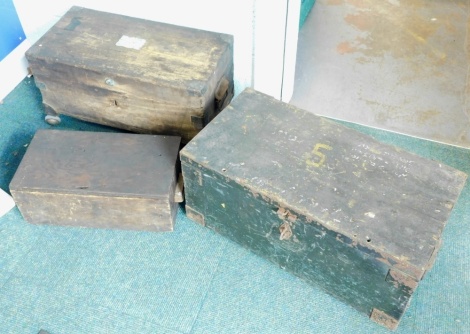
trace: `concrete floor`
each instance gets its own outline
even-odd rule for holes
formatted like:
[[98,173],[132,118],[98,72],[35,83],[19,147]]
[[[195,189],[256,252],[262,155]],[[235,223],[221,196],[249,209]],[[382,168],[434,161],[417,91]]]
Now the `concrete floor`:
[[462,147],[470,148],[470,105],[469,64],[470,0],[437,0],[433,1],[419,0],[317,0],[299,35],[299,40],[294,95],[290,103],[317,114]]

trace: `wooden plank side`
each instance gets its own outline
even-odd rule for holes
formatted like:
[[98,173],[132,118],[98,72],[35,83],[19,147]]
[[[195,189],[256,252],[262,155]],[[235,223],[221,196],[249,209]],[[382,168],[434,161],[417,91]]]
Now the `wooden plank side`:
[[172,231],[178,206],[174,199],[177,168],[176,164],[180,141],[179,137],[130,134],[126,133],[109,133],[55,130],[38,130],[32,140],[10,184],[10,190],[20,211],[28,222],[36,224],[53,224],[71,226],[159,231]]
[[[164,102],[149,98],[139,98],[126,92],[119,92],[95,88],[82,84],[77,84],[69,89],[61,84],[61,79],[54,83],[50,82],[42,86],[48,89],[41,89],[43,100],[47,114],[57,115],[64,114],[75,118],[137,133],[181,136],[185,143],[196,135],[204,125],[204,108],[187,108],[186,106]],[[77,99],[77,95],[83,97]]]
[[241,94],[206,128],[181,152],[182,161],[194,160],[210,170],[216,171],[258,193],[279,203],[285,203],[291,210],[309,217],[361,247],[367,253],[419,281],[428,268],[445,224],[466,180],[465,174],[436,161],[432,161],[381,143],[372,138],[328,120],[280,102],[260,93],[247,89]]
[[168,200],[163,199],[126,197],[113,197],[82,194],[52,193],[40,191],[18,191],[10,189],[19,209],[26,221],[33,224],[49,224],[65,226],[134,230],[157,231],[161,232],[173,230],[175,213]]
[[[164,87],[159,85],[143,83],[137,78],[127,78],[70,67],[59,63],[52,65],[36,59],[31,65],[35,74],[36,85],[40,88],[44,104],[53,110],[45,110],[50,114],[64,114],[87,121],[120,128],[139,133],[149,133],[173,135],[181,135],[186,142],[192,138],[217,114],[220,109],[215,103],[215,89],[221,77],[231,76],[225,72],[233,70],[227,62],[217,70],[208,85],[209,89],[204,96],[189,96],[187,91],[177,90],[171,87]],[[233,91],[233,84],[228,89]],[[193,121],[200,118],[200,123]],[[107,84],[110,79],[112,84]]]
[[367,315],[371,315],[374,309],[380,310],[395,320],[396,325],[404,312],[416,285],[405,284],[395,279],[389,279],[389,265],[368,254],[350,240],[342,243],[338,238],[344,238],[321,224],[288,208],[283,204],[250,189],[216,171],[208,169],[193,161],[185,160],[182,165],[187,194],[186,201],[188,216],[259,255],[313,285],[318,286]]
[[[125,76],[118,73],[113,69],[87,68],[74,67],[63,63],[60,58],[53,62],[42,59],[32,58],[30,61],[30,65],[38,86],[42,90],[48,91],[52,90],[60,92],[64,91],[73,91],[78,88],[85,87],[91,91],[87,93],[91,96],[99,96],[113,93],[123,95],[131,96],[137,99],[152,99],[159,103],[173,105],[182,105],[188,108],[200,109],[204,107],[205,102],[200,94],[190,94],[189,87],[173,87],[162,82],[155,82],[149,83],[142,81],[140,77],[135,77]],[[154,69],[149,66],[149,70]]]

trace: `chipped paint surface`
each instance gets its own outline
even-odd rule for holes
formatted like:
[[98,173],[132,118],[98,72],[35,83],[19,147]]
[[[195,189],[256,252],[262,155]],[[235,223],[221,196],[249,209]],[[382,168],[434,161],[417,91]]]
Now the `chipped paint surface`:
[[[230,110],[224,111],[196,138],[183,149],[180,154],[187,187],[187,204],[201,213],[207,226],[312,284],[319,285],[328,292],[369,315],[372,309],[376,308],[398,323],[414,290],[406,280],[388,272],[393,268],[418,281],[428,267],[440,243],[434,237],[440,235],[451,209],[445,205],[455,202],[466,178],[461,173],[440,163],[425,159],[380,142],[317,116],[287,106],[263,94],[247,89],[232,102]],[[309,156],[322,164],[307,169],[305,158]],[[200,166],[198,156],[210,161],[210,165]],[[203,178],[201,183],[195,176],[199,170]],[[231,203],[223,208],[219,203]],[[246,125],[247,133],[243,132],[242,125]],[[251,116],[248,121],[245,112]]]
[[386,279],[393,282],[394,286],[397,288],[401,285],[407,288],[412,291],[418,286],[418,282],[414,279],[408,275],[405,274],[395,269],[390,269]]
[[375,218],[375,213],[371,212],[366,212],[364,215],[370,218]]
[[[208,168],[223,172],[227,179],[236,179],[257,197],[288,204],[291,220],[300,213],[322,223],[329,229],[340,232],[357,242],[384,254],[397,262],[407,258],[406,272],[414,273],[425,267],[436,242],[432,237],[442,229],[442,225],[452,208],[449,203],[436,200],[442,195],[432,195],[437,192],[449,192],[449,196],[454,198],[459,186],[461,175],[459,171],[446,172],[441,164],[424,159],[394,147],[382,144],[368,137],[301,110],[291,112],[294,108],[249,91],[237,98],[228,108],[228,112],[221,114],[211,123],[214,127],[224,129],[214,134],[214,139],[192,141],[182,152],[192,160],[197,152],[203,152],[204,161],[210,161]],[[231,155],[228,161],[222,161],[220,157],[208,157],[208,152],[214,152],[222,142],[233,151],[239,145],[244,149]],[[306,168],[305,159],[308,155],[317,162],[323,161],[321,166]],[[428,184],[427,190],[417,193],[413,190],[415,186],[422,190],[422,184]],[[435,218],[432,224],[427,223],[430,211]],[[422,214],[411,208],[421,208]],[[422,239],[416,240],[417,230]],[[248,130],[245,136],[242,126]],[[401,236],[397,239],[393,237],[397,233]],[[288,140],[295,135],[296,141]],[[456,185],[449,188],[450,182]]]
[[[321,287],[338,298],[350,304],[362,312],[369,314],[371,308],[379,305],[398,320],[407,304],[402,301],[409,298],[413,291],[404,292],[385,280],[391,264],[382,263],[380,254],[372,252],[368,255],[357,243],[341,234],[335,233],[321,225],[318,221],[301,215],[295,215],[295,222],[290,221],[288,217],[293,217],[292,209],[280,204],[265,196],[257,196],[243,186],[225,178],[218,173],[204,172],[203,186],[199,186],[197,180],[189,181],[189,186],[194,195],[187,197],[187,208],[188,216],[200,223],[237,242],[286,270],[298,276],[307,282]],[[194,175],[194,166],[186,161],[182,165],[184,175]],[[230,199],[231,206],[214,208],[210,203]],[[195,213],[194,204],[198,205],[197,211],[204,210],[204,214]],[[374,290],[381,291],[381,294],[368,294]],[[214,191],[210,189],[222,189],[222,191]],[[242,222],[249,222],[249,224],[239,224]],[[353,282],[355,288],[350,287]]]

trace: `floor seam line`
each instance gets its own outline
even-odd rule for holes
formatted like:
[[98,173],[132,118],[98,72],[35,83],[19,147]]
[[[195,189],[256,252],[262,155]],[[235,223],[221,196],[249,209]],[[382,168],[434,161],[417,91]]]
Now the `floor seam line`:
[[223,261],[225,255],[225,251],[227,248],[227,244],[225,244],[223,249],[223,253],[219,260],[215,269],[210,279],[207,290],[206,290],[202,299],[200,303],[200,306],[196,315],[189,331],[187,334],[189,334],[193,333],[194,327],[201,313],[203,307],[207,299],[207,297],[211,289],[211,287],[216,276],[219,271],[220,266],[222,261]]

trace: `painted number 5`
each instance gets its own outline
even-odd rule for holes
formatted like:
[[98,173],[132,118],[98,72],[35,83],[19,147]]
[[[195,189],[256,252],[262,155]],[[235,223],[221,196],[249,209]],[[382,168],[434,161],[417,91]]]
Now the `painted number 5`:
[[321,167],[324,164],[326,159],[326,155],[320,151],[320,149],[331,150],[332,150],[332,147],[328,145],[320,143],[317,143],[311,153],[311,154],[316,156],[320,159],[316,162],[309,158],[306,162],[309,166],[317,167]]

